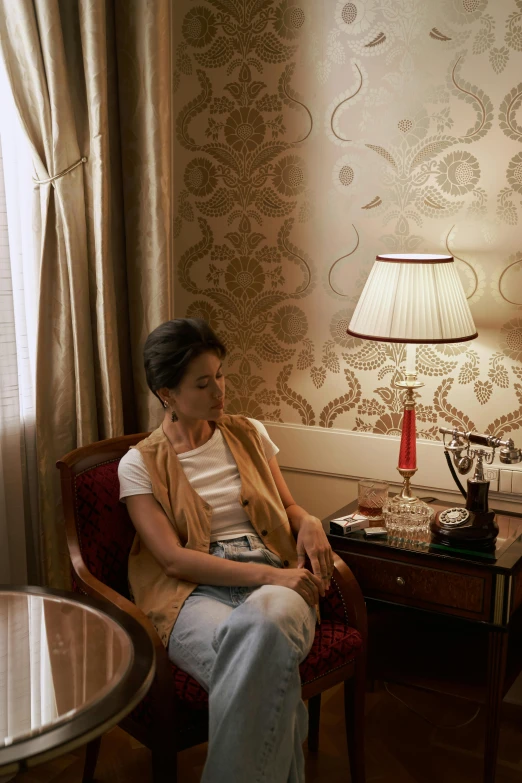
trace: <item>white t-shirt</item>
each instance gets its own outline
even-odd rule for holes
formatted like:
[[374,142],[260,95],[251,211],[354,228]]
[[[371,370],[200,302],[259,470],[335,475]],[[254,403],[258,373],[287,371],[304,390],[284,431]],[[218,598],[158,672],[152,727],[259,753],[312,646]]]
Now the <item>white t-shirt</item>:
[[[241,482],[238,467],[220,429],[216,427],[212,437],[201,446],[193,450],[177,455],[181,465],[191,485],[198,495],[212,507],[211,542],[225,540],[255,532],[247,513],[240,503]],[[120,483],[120,501],[132,495],[152,493],[152,484],[141,454],[137,449],[132,448],[121,458],[118,469],[118,475]],[[249,418],[260,434],[267,462],[280,451],[271,440],[264,425],[259,421]]]

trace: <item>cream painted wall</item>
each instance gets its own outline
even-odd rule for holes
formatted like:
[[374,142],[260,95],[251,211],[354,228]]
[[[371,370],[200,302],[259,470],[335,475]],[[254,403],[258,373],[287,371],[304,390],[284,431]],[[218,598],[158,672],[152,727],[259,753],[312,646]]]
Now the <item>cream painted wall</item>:
[[[294,470],[282,467],[282,472],[296,502],[318,518],[323,519],[357,498],[357,486],[358,480],[354,478]],[[415,493],[420,497],[432,496],[439,500],[456,505],[462,505],[462,497],[457,489],[449,492],[435,487],[423,487],[415,486]],[[513,502],[512,498],[506,500],[506,496],[491,492],[490,497],[490,504],[498,510],[520,513],[521,508],[519,502]],[[400,490],[400,484],[390,482],[390,493]]]
[[322,519],[353,500],[357,497],[357,481],[347,478],[314,474],[282,469],[283,475],[296,502],[312,514]]

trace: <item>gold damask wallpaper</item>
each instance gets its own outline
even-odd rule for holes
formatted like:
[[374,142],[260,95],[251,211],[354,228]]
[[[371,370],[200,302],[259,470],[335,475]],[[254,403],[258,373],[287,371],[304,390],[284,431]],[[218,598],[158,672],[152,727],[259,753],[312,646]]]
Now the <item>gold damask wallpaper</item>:
[[424,383],[418,403],[419,437],[437,438],[437,427],[445,424],[505,434],[522,426],[522,34],[522,0],[176,0],[173,24],[174,139],[176,314],[204,316],[227,344],[227,412],[241,412],[260,419],[398,435],[402,403],[391,383],[405,361],[404,347],[349,339],[345,329],[377,252],[450,252],[455,256],[480,338],[467,344],[420,347],[417,354],[418,371]]

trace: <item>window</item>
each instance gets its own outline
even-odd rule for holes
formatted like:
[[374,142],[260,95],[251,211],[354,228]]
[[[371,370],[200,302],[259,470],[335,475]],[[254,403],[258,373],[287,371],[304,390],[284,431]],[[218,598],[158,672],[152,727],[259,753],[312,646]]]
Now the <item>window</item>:
[[35,441],[35,388],[38,282],[38,266],[32,242],[32,211],[33,197],[32,164],[29,146],[20,123],[5,71],[0,57],[0,216],[0,583],[37,582],[39,575],[37,545],[37,511],[38,507]]

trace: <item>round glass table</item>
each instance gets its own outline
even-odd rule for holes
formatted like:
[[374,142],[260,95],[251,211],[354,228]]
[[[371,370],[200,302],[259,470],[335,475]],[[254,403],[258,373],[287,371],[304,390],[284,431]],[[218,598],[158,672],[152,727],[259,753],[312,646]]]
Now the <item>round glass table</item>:
[[38,587],[0,587],[0,778],[17,772],[91,741],[121,720],[141,701],[152,683],[155,667],[155,655],[153,645],[146,631],[134,618],[110,604],[86,596]]

